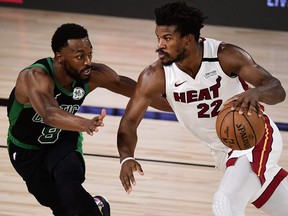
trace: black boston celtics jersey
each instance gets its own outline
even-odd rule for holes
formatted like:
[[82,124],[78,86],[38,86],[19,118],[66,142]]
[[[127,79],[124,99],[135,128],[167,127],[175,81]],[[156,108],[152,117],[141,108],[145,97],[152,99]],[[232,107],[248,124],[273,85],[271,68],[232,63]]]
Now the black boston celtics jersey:
[[[66,145],[77,144],[81,144],[82,140],[82,133],[63,130],[46,125],[41,117],[33,108],[30,104],[20,104],[15,98],[15,87],[10,94],[7,110],[10,125],[8,133],[8,139],[18,146],[31,149],[37,149],[53,144]],[[53,65],[51,58],[45,58],[37,61],[25,69],[37,66],[41,68],[53,79],[55,84],[54,93],[55,98],[62,109],[72,114],[75,114],[83,102],[85,97],[88,93],[88,84],[86,84],[74,81],[72,85],[72,91],[70,92],[60,86],[55,77]]]

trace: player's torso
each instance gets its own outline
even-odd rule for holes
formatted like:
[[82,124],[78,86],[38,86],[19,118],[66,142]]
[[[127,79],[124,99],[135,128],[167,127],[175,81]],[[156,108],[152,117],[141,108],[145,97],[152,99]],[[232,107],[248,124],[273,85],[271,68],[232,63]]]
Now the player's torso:
[[[20,144],[36,146],[40,147],[44,145],[54,144],[59,142],[63,143],[66,139],[76,143],[79,137],[79,132],[64,131],[49,126],[44,124],[43,120],[39,114],[35,112],[31,105],[25,105],[21,104],[14,98],[14,89],[10,96],[9,101],[8,112],[10,125],[9,132],[9,137],[14,143],[19,142]],[[54,81],[55,85],[54,92],[54,96],[58,103],[60,108],[72,114],[76,113],[82,104],[87,93],[87,88],[86,84],[74,82],[71,87],[72,87],[72,92],[68,91],[62,88],[55,78],[51,60],[50,58],[46,59],[42,59],[35,63],[39,66],[38,64],[42,64],[44,66],[41,66]]]
[[204,52],[201,66],[195,78],[195,79],[179,69],[175,64],[164,67],[165,74],[166,90],[167,99],[174,111],[180,124],[184,126],[198,137],[202,141],[210,145],[215,142],[219,143],[215,130],[215,119],[223,105],[225,101],[234,95],[243,91],[243,86],[238,77],[232,78],[228,77],[222,70],[217,57],[217,50],[220,42],[208,39],[204,40]]

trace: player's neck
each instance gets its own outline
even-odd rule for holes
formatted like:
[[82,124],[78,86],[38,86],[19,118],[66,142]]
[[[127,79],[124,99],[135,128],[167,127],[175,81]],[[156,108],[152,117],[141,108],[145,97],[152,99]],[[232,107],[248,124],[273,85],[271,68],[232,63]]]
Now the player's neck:
[[183,71],[193,78],[195,78],[201,66],[201,64],[203,56],[203,47],[202,43],[200,44],[188,51],[189,53],[189,54],[186,58],[179,62],[176,62],[177,66]]
[[55,78],[58,83],[64,88],[69,91],[71,91],[72,87],[71,89],[71,84],[73,83],[73,79],[69,76],[68,77],[66,72],[60,64],[54,61],[53,63],[54,71]]

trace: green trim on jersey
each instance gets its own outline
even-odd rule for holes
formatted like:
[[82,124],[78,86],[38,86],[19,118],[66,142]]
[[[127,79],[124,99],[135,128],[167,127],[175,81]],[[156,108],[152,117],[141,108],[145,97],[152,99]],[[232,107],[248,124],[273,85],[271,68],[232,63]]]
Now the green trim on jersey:
[[86,95],[90,94],[89,93],[89,86],[86,82],[84,85],[84,90]]
[[79,152],[83,157],[83,147],[82,149],[83,143],[83,134],[84,133],[80,132],[79,133],[77,144],[77,148],[76,151]]
[[[13,105],[12,103],[11,109],[9,113],[9,116],[10,126],[11,127],[14,126],[21,112],[21,111],[24,107],[24,105],[20,103],[15,99],[14,98]],[[9,127],[9,132],[10,130],[10,129]]]
[[[21,112],[21,110],[25,108],[25,107],[26,106],[20,103],[15,99],[12,104],[11,109],[9,114],[10,126],[8,130],[8,138],[6,139],[10,140],[16,145],[23,148],[28,149],[38,149],[40,148],[34,145],[31,145],[24,143],[21,142],[14,137],[11,133],[11,129],[15,124]],[[29,105],[26,107],[30,107]]]
[[48,71],[48,70],[46,66],[42,64],[38,63],[34,63],[36,64],[33,64],[25,68],[24,71],[26,69],[30,69],[34,67],[39,67],[46,71],[47,73]]
[[[26,149],[34,150],[38,149],[42,149],[40,147],[33,145],[28,144],[21,142],[17,139],[10,133],[10,129],[9,128],[8,135],[8,139],[7,137],[8,142],[7,142],[9,145],[9,140],[14,144],[19,147]],[[8,147],[9,149],[9,146]]]

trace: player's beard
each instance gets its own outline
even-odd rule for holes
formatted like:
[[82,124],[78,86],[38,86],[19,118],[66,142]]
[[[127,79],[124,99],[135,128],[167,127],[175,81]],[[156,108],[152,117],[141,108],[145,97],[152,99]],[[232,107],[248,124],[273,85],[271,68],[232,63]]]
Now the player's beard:
[[170,54],[166,52],[165,52],[161,49],[157,49],[156,52],[160,52],[166,56],[167,60],[161,60],[163,65],[166,66],[168,66],[175,62],[181,62],[183,60],[189,55],[186,49],[185,48],[181,48],[177,50],[178,52],[178,54],[175,58],[171,58]]
[[64,62],[64,69],[66,72],[69,77],[70,75],[70,77],[78,82],[82,83],[86,83],[89,82],[90,78],[90,76],[86,77],[87,78],[82,78],[81,75],[81,72],[85,70],[91,68],[89,67],[84,69],[80,71],[80,73],[79,73],[75,70],[70,67],[66,64]]

